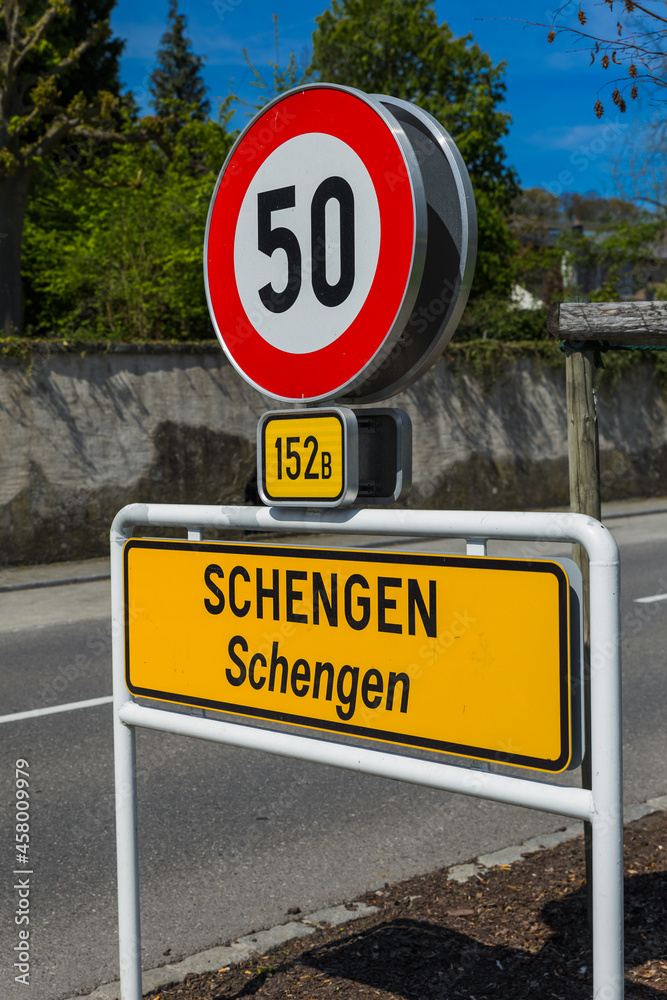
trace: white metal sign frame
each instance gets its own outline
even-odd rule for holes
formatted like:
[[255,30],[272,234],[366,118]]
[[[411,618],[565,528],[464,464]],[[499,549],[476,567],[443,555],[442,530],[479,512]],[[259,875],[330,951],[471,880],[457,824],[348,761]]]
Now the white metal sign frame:
[[[117,514],[111,530],[113,677],[120,972],[122,1000],[142,1000],[137,818],[135,728],[143,727],[281,755],[535,809],[592,823],[593,927],[593,1000],[621,1000],[624,993],[622,771],[620,656],[620,573],[618,549],[612,534],[597,520],[579,514],[463,511],[331,510],[155,504],[130,504]],[[203,528],[301,533],[370,534],[432,538],[467,538],[469,554],[485,555],[487,539],[581,543],[590,560],[590,621],[591,789],[571,787],[411,757],[139,705],[125,686],[123,547],[136,530],[152,527],[185,527],[190,538],[200,538]]]

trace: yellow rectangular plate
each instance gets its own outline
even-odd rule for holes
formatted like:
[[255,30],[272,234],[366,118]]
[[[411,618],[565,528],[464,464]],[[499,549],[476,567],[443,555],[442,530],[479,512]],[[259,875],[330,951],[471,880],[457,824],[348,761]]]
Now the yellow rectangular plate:
[[[356,421],[350,411],[338,408],[311,412],[274,412],[263,415],[258,430],[259,485],[261,498],[268,504],[280,503],[303,504],[309,503],[338,505],[350,499],[347,495],[351,485],[354,489],[352,500],[356,497],[356,483],[349,484],[348,453],[348,439],[353,426],[356,444]],[[355,465],[354,478],[358,474]]]
[[166,540],[130,539],[124,551],[126,681],[132,694],[253,717],[555,772],[563,771],[570,763],[572,740],[568,577],[560,564],[550,561]]

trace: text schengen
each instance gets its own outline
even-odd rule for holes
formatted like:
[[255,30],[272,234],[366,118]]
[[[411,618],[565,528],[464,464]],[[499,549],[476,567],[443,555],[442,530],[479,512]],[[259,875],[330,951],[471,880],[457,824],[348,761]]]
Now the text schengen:
[[360,631],[370,628],[378,632],[415,635],[418,619],[427,637],[437,637],[437,601],[436,580],[429,580],[426,595],[417,579],[378,575],[372,583],[362,574],[354,573],[339,582],[339,573],[321,573],[317,571],[273,569],[265,573],[262,567],[256,567],[252,575],[243,565],[236,565],[226,574],[218,564],[211,563],[205,568],[204,583],[213,596],[206,596],[203,604],[211,615],[221,614],[227,608],[236,618],[244,618],[252,612],[259,619],[318,625],[326,619],[329,626],[336,627],[344,623],[353,630]]
[[[316,570],[255,567],[252,572],[240,563],[225,571],[218,563],[209,563],[204,572],[205,595],[204,606],[209,615],[224,615],[228,626],[236,619],[260,620],[294,624],[310,628],[347,629],[360,632],[437,636],[437,581],[382,575],[369,578],[358,572],[347,575]],[[365,668],[327,656],[325,646],[319,655],[299,655],[298,650],[287,658],[278,640],[273,640],[268,651],[253,649],[239,621],[236,632],[227,642],[228,664],[225,669],[226,680],[233,688],[333,703],[339,720],[350,721],[358,706],[403,714],[409,712],[410,678],[406,672],[387,669],[378,664]]]

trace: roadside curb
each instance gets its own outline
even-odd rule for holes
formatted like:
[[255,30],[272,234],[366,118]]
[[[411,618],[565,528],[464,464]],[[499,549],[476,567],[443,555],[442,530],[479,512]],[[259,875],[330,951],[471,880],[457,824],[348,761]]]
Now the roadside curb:
[[[319,910],[304,916],[297,921],[293,921],[242,937],[227,946],[216,947],[187,958],[181,962],[142,972],[142,994],[183,980],[189,974],[198,974],[220,970],[237,963],[243,962],[257,954],[262,954],[293,939],[313,934],[319,925],[325,924],[337,926],[377,912],[378,908],[359,902]],[[120,1000],[120,982],[114,982],[100,986],[86,1000]],[[72,996],[71,1000],[82,1000]]]
[[87,576],[75,576],[46,580],[42,580],[20,583],[0,585],[0,593],[11,593],[30,590],[49,588],[53,588],[78,584],[84,584],[110,580],[110,573],[100,573]]
[[[321,925],[339,926],[377,912],[379,908],[359,902],[322,909],[281,925],[242,937],[225,946],[215,947],[189,957],[180,962],[145,971],[142,975],[142,994],[183,981],[187,975],[218,971],[237,963],[246,961],[254,955],[262,954],[293,939],[310,935]],[[556,832],[532,838],[518,845],[512,845],[478,857],[469,863],[448,867],[448,880],[462,883],[494,867],[509,867],[527,855],[551,848],[583,835],[583,823],[578,823]],[[624,808],[624,825],[654,813],[667,810],[667,795],[649,799],[645,803],[632,804]],[[120,1000],[120,982],[113,982],[99,986],[93,993],[68,998],[68,1000]]]

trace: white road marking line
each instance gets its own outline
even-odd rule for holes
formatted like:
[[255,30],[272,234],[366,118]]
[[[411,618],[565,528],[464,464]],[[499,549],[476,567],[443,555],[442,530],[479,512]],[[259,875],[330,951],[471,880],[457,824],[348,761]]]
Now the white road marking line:
[[654,602],[667,600],[667,594],[660,594],[636,599],[634,599],[634,603],[650,603]]
[[24,720],[46,715],[69,711],[111,703],[113,699],[111,695],[103,697],[49,707],[0,716],[0,724],[4,723]]

